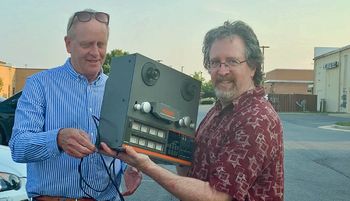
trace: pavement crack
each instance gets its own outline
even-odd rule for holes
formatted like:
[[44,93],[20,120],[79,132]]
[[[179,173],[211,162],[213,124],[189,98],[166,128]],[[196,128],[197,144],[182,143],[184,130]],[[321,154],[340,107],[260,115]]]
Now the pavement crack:
[[320,165],[330,169],[347,178],[350,179],[350,176],[347,175],[343,172],[339,170],[324,162],[324,160],[320,159],[322,160],[318,159],[320,160],[311,160],[314,162]]

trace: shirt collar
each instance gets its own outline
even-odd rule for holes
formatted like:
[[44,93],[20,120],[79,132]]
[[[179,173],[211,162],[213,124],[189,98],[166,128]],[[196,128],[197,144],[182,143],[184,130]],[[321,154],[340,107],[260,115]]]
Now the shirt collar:
[[[76,71],[71,63],[71,58],[68,58],[65,63],[64,65],[66,70],[67,70],[67,72],[77,80],[87,80],[85,76],[81,74]],[[103,74],[103,70],[102,67],[100,72],[99,72],[97,77],[91,84],[95,85],[98,84],[101,79],[101,77]]]

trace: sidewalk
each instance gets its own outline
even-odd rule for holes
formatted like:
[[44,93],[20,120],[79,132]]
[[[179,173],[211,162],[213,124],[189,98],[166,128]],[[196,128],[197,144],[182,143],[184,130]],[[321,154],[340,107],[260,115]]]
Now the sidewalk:
[[335,113],[319,112],[279,112],[277,113],[286,114],[307,114],[305,115],[310,114],[318,114],[332,116],[338,117],[349,118],[349,123],[350,121],[350,113]]
[[317,128],[332,130],[342,131],[346,132],[350,132],[350,126],[341,126],[333,124],[331,125],[320,126]]
[[328,113],[329,116],[334,116],[339,117],[350,118],[350,113]]

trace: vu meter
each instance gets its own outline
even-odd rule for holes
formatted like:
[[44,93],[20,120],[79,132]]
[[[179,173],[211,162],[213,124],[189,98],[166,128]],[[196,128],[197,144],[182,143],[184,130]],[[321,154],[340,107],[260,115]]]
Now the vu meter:
[[106,84],[101,112],[99,125],[100,141],[107,143],[112,148],[118,150],[124,145],[132,146],[137,152],[146,154],[157,161],[175,163],[185,165],[191,165],[192,158],[192,154],[194,147],[194,137],[196,126],[201,82],[189,76],[144,56],[139,54],[133,54],[125,56],[112,58],[111,72]]

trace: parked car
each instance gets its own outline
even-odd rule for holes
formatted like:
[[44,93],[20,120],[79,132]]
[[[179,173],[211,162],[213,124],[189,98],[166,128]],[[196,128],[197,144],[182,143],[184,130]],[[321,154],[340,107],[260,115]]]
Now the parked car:
[[0,103],[0,145],[8,145],[8,143],[10,139],[14,122],[14,116],[17,105],[17,102],[22,93],[20,92],[1,102]]
[[29,201],[25,188],[27,179],[26,178],[26,164],[18,163],[14,162],[11,157],[11,152],[9,147],[7,146],[0,145],[0,154],[1,158],[0,163],[0,200],[13,201]]
[[7,99],[1,96],[0,97],[0,102],[4,102],[3,101]]
[[217,100],[213,97],[206,97],[208,98],[204,98],[200,99],[200,104],[203,105],[210,105],[215,103],[216,101]]

